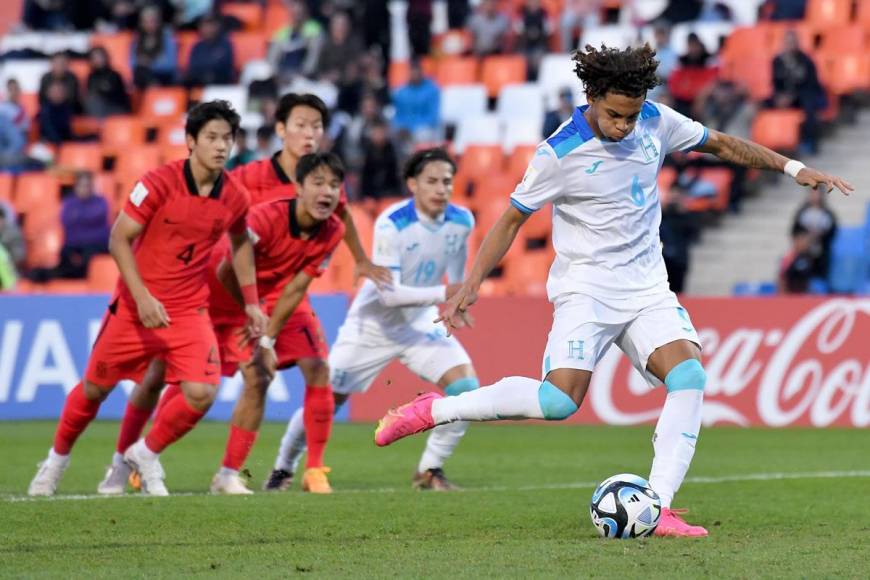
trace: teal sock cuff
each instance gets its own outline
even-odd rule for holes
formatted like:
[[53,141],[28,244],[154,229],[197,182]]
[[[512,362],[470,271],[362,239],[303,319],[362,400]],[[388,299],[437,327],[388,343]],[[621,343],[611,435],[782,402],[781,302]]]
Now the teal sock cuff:
[[572,399],[563,391],[545,379],[539,388],[538,393],[539,402],[544,418],[548,420],[561,420],[570,416],[578,410],[578,407]]
[[475,377],[465,377],[452,382],[444,388],[446,396],[455,396],[465,392],[471,391],[479,388],[479,380]]
[[674,366],[666,376],[664,382],[668,392],[672,392],[684,390],[698,390],[703,391],[706,383],[706,374],[701,362],[696,359],[688,359]]

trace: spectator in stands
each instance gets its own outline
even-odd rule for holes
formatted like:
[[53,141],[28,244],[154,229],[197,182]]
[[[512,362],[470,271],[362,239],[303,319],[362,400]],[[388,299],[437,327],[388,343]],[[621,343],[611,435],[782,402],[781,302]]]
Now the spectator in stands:
[[575,109],[572,88],[566,87],[559,91],[558,104],[556,110],[548,111],[545,115],[542,132],[544,140],[552,135],[563,122],[570,118]]
[[0,102],[0,170],[18,170],[26,158],[27,135],[30,125],[29,117],[20,102],[21,94],[20,85],[16,79],[11,78],[7,81],[6,100]]
[[24,239],[21,231],[16,221],[16,215],[14,209],[9,205],[0,200],[0,244],[8,254],[12,264],[19,270],[24,267],[26,258],[26,248]]
[[812,247],[814,243],[813,235],[807,231],[803,231],[792,236],[792,246],[781,262],[778,280],[778,288],[781,293],[789,293],[794,294],[805,293],[809,290],[810,281],[814,276],[815,259],[812,253]]
[[366,92],[361,98],[359,111],[351,116],[346,115],[336,116],[341,118],[344,124],[339,133],[336,146],[347,166],[353,171],[359,171],[364,161],[365,146],[371,126],[382,116],[382,106],[374,94]]
[[391,102],[391,97],[390,88],[383,72],[382,58],[378,53],[370,52],[361,56],[358,61],[361,68],[363,80],[363,90],[374,94],[380,103],[385,104]]
[[[385,61],[389,63],[391,44],[390,13],[388,7],[388,3],[381,0],[364,0],[360,27],[362,27],[365,44],[368,50],[376,49]],[[450,9],[450,4],[456,0],[448,0],[448,12]]]
[[675,24],[694,21],[698,19],[701,13],[703,5],[703,0],[669,0],[667,5],[663,12],[658,15],[654,20],[657,21],[664,21]]
[[52,55],[50,62],[50,70],[43,75],[40,81],[39,96],[40,105],[44,104],[47,100],[47,96],[48,88],[52,81],[59,81],[63,83],[66,89],[66,93],[73,108],[76,113],[82,111],[78,78],[70,71],[68,58],[65,53],[59,52]]
[[504,50],[510,26],[510,21],[507,15],[500,9],[496,0],[482,0],[476,11],[469,20],[468,27],[472,34],[473,40],[472,49],[475,55],[484,56],[498,53]]
[[69,30],[72,26],[67,9],[65,0],[25,0],[23,7],[22,21],[27,28],[32,30],[61,31]]
[[408,83],[396,91],[393,97],[393,103],[395,107],[395,114],[392,125],[399,131],[407,134],[416,142],[434,141],[439,128],[440,114],[440,91],[438,87],[432,80],[425,77],[419,62],[415,60],[410,67],[410,79]]
[[761,10],[762,14],[766,14],[772,20],[778,21],[785,20],[789,21],[802,20],[804,17],[806,6],[806,0],[767,0]]
[[329,34],[320,52],[316,70],[320,78],[339,85],[343,80],[343,76],[347,63],[357,58],[363,51],[363,44],[361,40],[356,34],[352,33],[350,16],[344,12],[335,12],[329,22]]
[[407,5],[406,19],[411,49],[412,59],[418,59],[429,55],[431,42],[432,10],[433,0],[408,0]]
[[801,149],[812,154],[818,152],[817,118],[818,112],[827,106],[825,93],[819,81],[815,65],[812,59],[800,49],[797,34],[791,30],[785,33],[783,51],[773,59],[773,82],[774,94],[767,104],[776,108],[799,108],[805,113],[805,119],[801,129]]
[[697,217],[686,211],[683,192],[679,187],[672,187],[670,195],[662,198],[662,218],[660,228],[661,245],[671,291],[679,294],[683,292],[690,265],[690,247],[699,238],[700,228]]
[[665,23],[657,23],[654,28],[654,37],[655,41],[656,57],[659,62],[657,73],[659,77],[662,81],[667,81],[672,71],[679,65],[679,56],[671,46],[671,31],[669,26]]
[[523,5],[515,26],[515,30],[519,40],[519,47],[526,57],[528,70],[527,77],[531,79],[537,78],[539,64],[543,56],[548,50],[549,36],[552,31],[550,21],[547,13],[543,8],[540,0],[529,0]]
[[[198,29],[202,19],[207,18],[216,13],[214,5],[222,0],[171,0],[175,8],[175,14],[172,20],[176,29],[187,30],[193,30]],[[163,18],[166,19],[165,13]]]
[[276,135],[273,125],[264,125],[257,129],[256,138],[255,160],[270,158],[278,148],[275,143]]
[[177,43],[171,28],[164,26],[160,10],[157,6],[149,5],[142,9],[139,20],[139,27],[131,47],[131,65],[134,83],[138,88],[143,89],[155,84],[164,85],[171,85],[176,81],[177,73]]
[[803,233],[811,234],[809,252],[813,259],[812,272],[813,277],[827,278],[830,266],[831,246],[838,227],[836,216],[829,207],[826,200],[826,194],[814,187],[809,193],[806,202],[799,208],[794,217],[791,233],[793,237]]
[[679,57],[679,62],[682,67],[690,67],[703,68],[707,67],[710,55],[700,38],[696,33],[692,32],[687,36],[687,53]]
[[602,0],[567,0],[561,14],[560,22],[559,22],[562,52],[571,52],[577,48],[579,36],[578,29],[585,30],[599,26]]
[[235,78],[234,63],[234,52],[233,47],[227,35],[223,32],[220,17],[214,14],[209,14],[201,19],[199,25],[200,38],[192,48],[189,58],[186,76],[186,85],[191,86],[220,85],[232,84]]
[[66,85],[62,80],[55,79],[49,83],[47,91],[47,101],[41,105],[37,117],[37,121],[39,125],[41,139],[50,143],[59,144],[72,139],[72,120],[74,113],[73,107],[68,97]]
[[61,261],[55,272],[55,277],[74,278],[82,278],[86,277],[88,264],[93,255],[108,253],[109,227],[109,209],[106,200],[94,191],[93,175],[89,172],[81,172],[76,175],[73,194],[64,198],[61,210],[61,221],[64,232],[64,244],[61,250]]
[[14,78],[8,78],[6,85],[6,99],[0,102],[0,112],[8,122],[10,122],[26,137],[31,125],[31,120],[21,102],[22,91],[18,80]]
[[101,118],[111,115],[126,114],[131,111],[130,100],[122,77],[111,65],[107,51],[102,47],[98,46],[91,49],[89,56],[91,69],[87,79],[85,99],[85,110],[88,115]]
[[248,147],[248,134],[246,129],[242,127],[238,130],[235,142],[235,153],[228,161],[226,165],[226,170],[231,170],[237,167],[248,163],[257,159],[257,152]]
[[397,155],[394,147],[389,138],[389,125],[383,118],[373,121],[366,141],[365,152],[360,189],[362,198],[380,199],[399,196],[401,192]]
[[288,11],[291,16],[289,24],[277,30],[273,36],[269,50],[268,58],[273,65],[281,82],[288,82],[298,75],[310,76],[314,73],[323,41],[323,30],[321,24],[315,19],[310,16],[308,8],[302,0],[286,0]]

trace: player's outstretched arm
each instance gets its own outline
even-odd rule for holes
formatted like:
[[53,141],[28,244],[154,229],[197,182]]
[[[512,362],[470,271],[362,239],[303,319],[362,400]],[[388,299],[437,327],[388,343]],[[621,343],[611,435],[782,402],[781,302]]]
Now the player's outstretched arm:
[[238,233],[229,232],[232,248],[232,264],[239,286],[252,337],[256,338],[262,335],[266,327],[267,319],[260,308],[257,294],[255,261],[253,244],[246,230]]
[[112,228],[109,241],[109,250],[118,267],[120,274],[136,303],[139,317],[143,325],[148,328],[168,327],[170,319],[163,305],[149,293],[138,271],[132,248],[133,241],[142,234],[144,227],[121,210]]
[[341,217],[345,225],[344,240],[356,263],[354,277],[355,281],[362,277],[370,278],[378,287],[389,285],[392,281],[392,277],[389,269],[376,265],[368,258],[362,245],[350,211],[346,206]]
[[722,159],[742,166],[788,173],[799,185],[813,187],[823,186],[825,192],[829,192],[836,186],[842,193],[847,195],[855,189],[850,183],[842,178],[828,174],[805,166],[801,163],[790,159],[756,143],[713,130],[709,130],[709,135],[705,144],[695,150],[710,153]]
[[441,315],[436,321],[445,321],[449,333],[454,328],[469,326],[471,322],[466,313],[467,308],[477,301],[477,293],[483,281],[505,255],[510,247],[523,223],[528,219],[528,215],[521,212],[511,205],[505,211],[494,226],[487,234],[474,261],[471,273],[458,291],[446,301]]

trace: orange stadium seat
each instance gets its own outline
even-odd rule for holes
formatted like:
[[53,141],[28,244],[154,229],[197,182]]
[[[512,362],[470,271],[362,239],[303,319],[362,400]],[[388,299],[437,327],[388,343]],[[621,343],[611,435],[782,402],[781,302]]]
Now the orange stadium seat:
[[435,53],[441,55],[460,55],[465,54],[471,50],[473,39],[471,31],[467,29],[450,29],[434,38],[432,42]]
[[175,117],[161,120],[157,128],[158,132],[157,142],[162,146],[171,145],[183,145],[186,143],[185,122],[185,117]]
[[283,27],[289,24],[290,20],[289,14],[285,6],[281,2],[269,1],[266,6],[264,16],[263,32],[267,40],[271,40],[275,33]]
[[123,152],[117,157],[115,164],[115,172],[119,179],[122,183],[135,182],[148,171],[154,169],[161,164],[161,154],[159,146],[155,145],[143,145],[132,150]]
[[18,212],[26,214],[35,208],[45,207],[52,208],[59,208],[60,200],[60,182],[56,177],[43,173],[25,173],[17,176],[14,199],[15,207]]
[[238,32],[230,35],[230,39],[232,43],[234,51],[234,64],[236,69],[240,70],[244,64],[250,61],[263,59],[266,55],[267,45],[267,40],[264,34],[260,32]]
[[473,182],[499,174],[502,172],[504,161],[504,155],[500,145],[469,145],[463,153],[459,161],[457,172],[467,177]]
[[[505,204],[509,203],[509,198],[517,183],[510,176],[500,172],[500,174],[491,176],[478,182],[474,190],[474,195],[473,200],[475,208],[492,205]],[[504,207],[500,209],[503,211]]]
[[110,210],[110,222],[116,215],[120,208],[117,207],[118,187],[118,183],[115,177],[112,173],[97,173],[94,178],[94,190],[100,195],[106,199]]
[[190,155],[190,151],[186,144],[168,144],[161,146],[160,150],[161,162],[164,163],[181,159],[187,159]]
[[[852,0],[809,0],[806,7],[805,17],[805,21],[819,28],[848,24],[851,13]],[[866,0],[862,0],[857,3],[860,4],[866,2]]]
[[741,56],[754,54],[761,50],[766,50],[769,44],[769,28],[765,25],[758,25],[754,26],[735,28],[726,39],[722,54],[723,58],[734,58]]
[[111,65],[123,78],[128,83],[132,81],[132,71],[130,65],[130,52],[132,41],[132,33],[126,32],[106,34],[91,34],[90,43],[92,47],[101,46],[107,51]]
[[537,145],[518,145],[508,157],[506,167],[506,173],[511,176],[514,181],[518,182],[522,180],[529,163],[534,155]]
[[815,49],[815,42],[816,28],[808,24],[800,23],[783,22],[765,25],[769,32],[767,47],[773,56],[782,51],[784,42],[785,35],[789,32],[793,32],[796,34],[800,48],[806,52],[812,54]]
[[460,84],[472,84],[477,82],[478,68],[478,62],[476,58],[472,57],[463,57],[453,56],[436,60],[435,82],[441,87]]
[[823,52],[830,52],[841,51],[845,52],[862,50],[866,44],[868,35],[870,35],[870,28],[866,28],[859,24],[854,24],[849,26],[835,27],[823,31],[820,49]]
[[367,255],[371,255],[374,229],[374,221],[372,217],[364,208],[354,205],[348,206],[353,218],[354,225],[357,231],[361,244]]
[[46,293],[59,294],[81,294],[89,291],[89,286],[87,280],[63,279],[52,279],[44,285],[44,290]]
[[80,90],[84,88],[90,71],[90,65],[88,61],[89,60],[77,58],[68,60],[68,68],[76,77],[79,83]]
[[804,119],[804,113],[799,110],[774,110],[761,110],[753,120],[751,135],[752,140],[771,149],[781,151],[794,151],[798,148],[800,127]]
[[82,143],[68,142],[61,145],[57,162],[61,166],[73,170],[85,170],[93,172],[98,172],[102,170],[103,166],[103,154],[101,145],[97,143]]
[[482,66],[481,81],[486,87],[489,96],[494,99],[505,85],[522,83],[526,82],[526,59],[520,55],[499,55],[484,58]]
[[243,26],[244,30],[255,31],[260,30],[263,22],[263,10],[261,6],[257,4],[232,2],[234,3],[223,3],[220,7],[220,12],[225,16],[230,16],[236,18]]
[[[392,61],[389,66],[387,75],[389,86],[393,89],[398,88],[408,83],[410,76],[410,61]],[[431,78],[437,76],[437,60],[430,57],[424,57],[420,62],[424,75]]]
[[87,282],[89,290],[93,292],[112,292],[116,285],[119,274],[115,261],[108,255],[97,255],[92,258],[88,265]]
[[182,74],[186,73],[188,67],[190,55],[193,47],[199,40],[199,36],[197,32],[193,31],[180,31],[175,34],[177,45],[177,65],[179,70]]
[[24,234],[28,249],[26,259],[27,266],[31,268],[51,268],[58,264],[60,251],[63,241],[63,232],[59,220],[59,215],[55,214],[54,218],[41,223],[39,228],[32,228]]
[[146,137],[146,128],[138,117],[131,115],[120,115],[106,118],[101,131],[101,142],[107,154],[112,155],[122,151],[135,148],[145,143]]
[[870,29],[870,2],[862,1],[864,2],[859,1],[857,4],[856,22],[863,24],[866,28]]
[[176,87],[154,87],[146,89],[140,108],[140,115],[147,117],[177,117],[185,114],[187,110],[187,103],[188,97],[187,92],[184,88]]
[[506,280],[509,290],[513,294],[542,297],[547,296],[546,285],[550,269],[556,254],[549,246],[545,249],[525,252],[517,258],[509,262],[506,269]]
[[772,77],[772,56],[768,54],[760,54],[756,56],[743,55],[735,57],[729,55],[728,60],[723,61],[720,71],[722,79],[743,83],[753,100],[762,100],[771,96],[773,90]]
[[0,173],[0,201],[7,202],[12,202],[13,198],[14,176],[8,173]]
[[845,95],[870,89],[870,54],[865,50],[856,50],[858,51],[844,52],[839,51],[827,52],[819,55],[817,61],[821,61],[820,74],[822,84],[835,95]]
[[532,239],[549,239],[552,231],[552,205],[547,205],[533,213],[522,226],[522,230],[527,238]]

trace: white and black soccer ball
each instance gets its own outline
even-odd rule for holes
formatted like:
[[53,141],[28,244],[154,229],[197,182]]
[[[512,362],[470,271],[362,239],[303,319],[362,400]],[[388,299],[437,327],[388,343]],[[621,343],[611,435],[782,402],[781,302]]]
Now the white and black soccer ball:
[[631,474],[617,474],[603,481],[594,491],[590,505],[590,513],[593,524],[602,537],[623,539],[643,537],[652,534],[659,522],[661,511],[661,502],[659,496],[650,487],[648,481],[641,477]]

